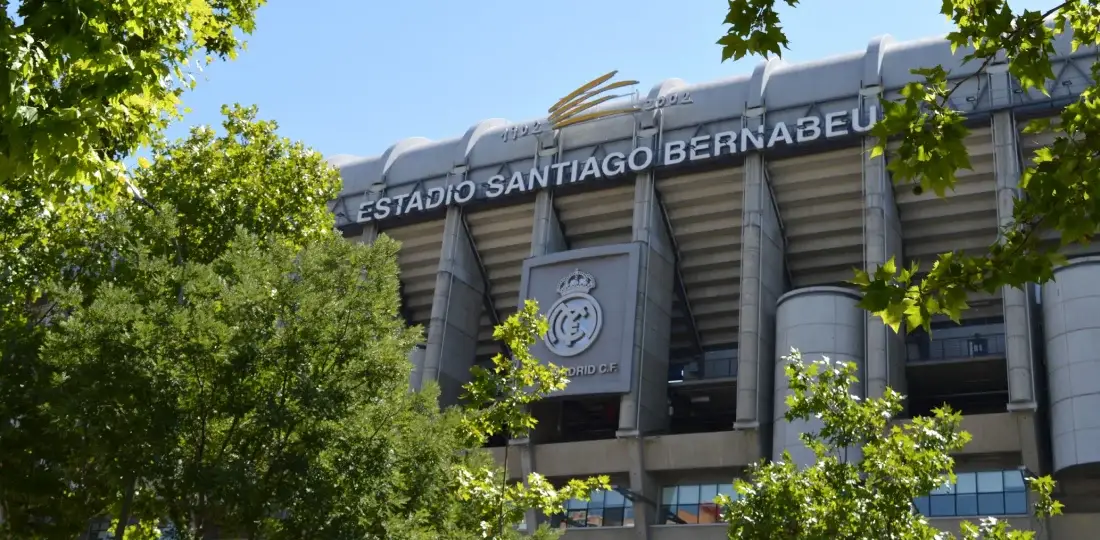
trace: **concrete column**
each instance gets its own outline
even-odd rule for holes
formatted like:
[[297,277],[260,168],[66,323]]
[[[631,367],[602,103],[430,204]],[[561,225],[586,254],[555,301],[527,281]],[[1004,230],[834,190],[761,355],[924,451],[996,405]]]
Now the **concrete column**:
[[476,351],[480,317],[483,310],[484,283],[463,221],[462,208],[452,207],[447,210],[439,267],[437,275],[420,386],[426,381],[437,380],[441,387],[441,405],[455,404],[461,394],[461,385],[469,380],[469,373]]
[[[903,266],[901,225],[891,180],[888,173],[884,156],[871,157],[871,151],[876,141],[869,136],[862,140],[864,209],[864,262],[865,270],[872,273],[893,257],[898,268]],[[906,389],[904,336],[891,330],[879,317],[866,312],[866,366],[861,378],[865,383],[867,398],[880,398],[888,385],[904,395]],[[877,86],[861,90],[861,100],[876,103],[881,89]]]
[[369,222],[364,225],[359,238],[359,243],[372,244],[377,238],[379,231],[376,223],[372,222]]
[[553,192],[549,190],[542,190],[537,193],[536,197],[533,224],[531,248],[530,256],[535,257],[565,251],[567,247],[565,239],[553,202]]
[[630,440],[629,449],[631,462],[629,471],[630,489],[633,493],[642,496],[633,502],[634,514],[633,538],[637,540],[647,540],[650,536],[650,526],[657,522],[659,508],[653,505],[660,502],[657,482],[647,470],[645,465],[644,454],[645,439],[638,437]]
[[622,396],[619,427],[620,436],[635,436],[666,428],[668,419],[667,382],[668,358],[671,335],[671,317],[674,289],[674,256],[656,194],[655,182],[652,173],[638,174],[636,182],[633,231],[633,242],[643,244],[635,327],[634,349],[635,381],[631,393]]
[[[802,442],[799,435],[804,432],[812,432],[821,428],[821,422],[816,420],[803,420],[787,423],[784,417],[787,410],[786,397],[791,394],[783,365],[778,359],[789,354],[792,347],[801,350],[804,362],[816,362],[827,356],[832,362],[854,362],[861,368],[865,365],[863,359],[865,312],[857,306],[860,298],[858,292],[838,287],[808,287],[789,292],[778,300],[777,345],[774,353],[777,360],[775,368],[775,387],[773,459],[779,459],[784,450],[789,451],[794,462],[801,466],[813,463],[817,458]],[[853,462],[859,459],[859,448],[848,448],[844,457]],[[853,388],[853,394],[862,394],[862,388]]]
[[[1032,301],[1027,291],[1005,286],[1002,290],[1009,391],[1009,410],[1035,410],[1037,406],[1034,376],[1035,357],[1032,344]],[[1020,166],[1018,148],[1018,135],[1012,111],[1006,108],[993,114],[992,131],[994,150],[998,223],[1002,227],[1013,223],[1014,200],[1020,195],[1019,188]],[[1007,64],[994,64],[987,69],[990,87],[989,92],[994,109],[1011,105],[1010,76],[1007,71]]]
[[[785,264],[785,241],[782,234],[776,203],[766,175],[764,157],[757,152],[746,156],[744,166],[744,189],[740,299],[739,349],[735,429],[755,430],[765,426],[770,431],[772,412],[771,396],[774,384],[776,303],[786,289]],[[757,109],[746,120],[746,127],[751,129],[762,122],[762,110]],[[765,446],[771,441],[768,433],[761,433],[761,455],[767,455]]]

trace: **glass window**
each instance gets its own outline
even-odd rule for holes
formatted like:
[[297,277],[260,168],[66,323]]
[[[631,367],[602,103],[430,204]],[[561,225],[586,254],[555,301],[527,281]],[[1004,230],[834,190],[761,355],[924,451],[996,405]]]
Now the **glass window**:
[[976,493],[977,488],[976,485],[976,477],[975,473],[957,473],[956,493]]
[[1027,514],[1028,510],[1026,487],[1023,472],[1018,470],[995,471],[960,473],[956,475],[956,482],[935,489],[927,496],[915,498],[913,503],[917,513],[931,517],[943,517],[958,516],[962,517],[1018,515]]
[[1004,491],[1003,471],[998,471],[994,472],[984,472],[978,473],[978,493],[995,493]]
[[607,491],[598,490],[592,492],[588,501],[572,499],[566,503],[566,513],[550,517],[550,527],[557,528],[625,526],[633,526],[633,513],[632,502],[621,493],[615,490]]
[[722,521],[719,506],[714,502],[719,493],[732,498],[738,497],[731,482],[727,484],[707,484],[697,485],[667,486],[662,489],[661,498],[661,517],[658,521],[665,524],[683,524],[718,523]]

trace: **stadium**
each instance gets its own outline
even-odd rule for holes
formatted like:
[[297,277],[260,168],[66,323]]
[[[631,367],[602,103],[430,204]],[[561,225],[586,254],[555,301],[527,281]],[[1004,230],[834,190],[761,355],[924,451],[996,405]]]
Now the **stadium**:
[[[865,50],[810,63],[763,62],[750,74],[701,84],[667,79],[628,104],[634,111],[556,128],[548,117],[520,123],[491,118],[448,140],[405,139],[375,157],[334,156],[345,183],[341,197],[331,204],[341,230],[351,241],[370,242],[382,232],[404,243],[399,257],[405,318],[424,327],[427,340],[412,353],[412,387],[438,380],[445,404],[455,402],[471,368],[500,351],[491,330],[529,297],[538,300],[552,327],[533,354],[569,369],[570,386],[533,409],[540,425],[527,439],[495,441],[492,450],[514,479],[536,471],[556,481],[597,474],[609,474],[616,489],[570,504],[565,516],[528,515],[525,525],[545,522],[567,529],[565,538],[670,540],[726,538],[713,502],[750,463],[790,450],[797,460],[808,459],[797,437],[799,426],[781,422],[787,388],[777,359],[795,346],[811,359],[822,355],[859,363],[864,396],[878,396],[888,385],[907,395],[905,416],[922,415],[945,402],[963,413],[973,440],[956,459],[957,482],[913,502],[936,525],[957,531],[958,520],[991,514],[1058,540],[1094,538],[1100,523],[1100,278],[1100,255],[1076,250],[1051,284],[973,296],[961,325],[938,321],[932,334],[897,335],[856,306],[860,296],[846,282],[855,267],[874,268],[890,258],[929,265],[938,252],[983,250],[998,239],[998,226],[1009,221],[1022,165],[1049,139],[1020,132],[1025,120],[1053,115],[1087,86],[1096,48],[1071,51],[1068,36],[1057,41],[1056,79],[1045,94],[1023,91],[1001,63],[964,63],[943,38],[898,43],[887,36],[873,39]],[[870,158],[868,132],[879,116],[878,96],[895,97],[915,68],[942,65],[960,85],[951,103],[969,118],[971,165],[945,200],[891,183],[884,157]],[[1066,514],[1041,525],[1030,513],[1023,477],[1053,473]]]

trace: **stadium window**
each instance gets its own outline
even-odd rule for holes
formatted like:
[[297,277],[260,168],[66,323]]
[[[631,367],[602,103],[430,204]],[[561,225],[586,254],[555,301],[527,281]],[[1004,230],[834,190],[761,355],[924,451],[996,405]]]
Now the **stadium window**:
[[625,526],[634,526],[633,503],[616,490],[605,491],[598,490],[592,492],[588,501],[573,499],[566,502],[566,510],[564,514],[555,515],[550,518],[550,524],[552,528],[614,527]]
[[917,511],[927,517],[958,517],[1026,515],[1028,511],[1027,492],[1023,472],[1019,470],[957,473],[956,483],[949,483],[932,491],[929,495],[916,498],[913,503]]
[[699,524],[718,523],[722,522],[720,510],[715,502],[717,495],[721,494],[736,500],[737,495],[731,483],[715,483],[672,486],[667,486],[662,489],[660,522],[666,524]]

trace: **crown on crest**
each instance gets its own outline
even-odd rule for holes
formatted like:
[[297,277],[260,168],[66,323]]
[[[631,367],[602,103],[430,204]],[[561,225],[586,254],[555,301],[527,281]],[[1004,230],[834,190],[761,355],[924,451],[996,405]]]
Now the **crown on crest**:
[[563,278],[559,283],[557,290],[563,296],[568,294],[581,293],[587,294],[591,290],[596,287],[596,281],[593,276],[576,268],[572,273]]

